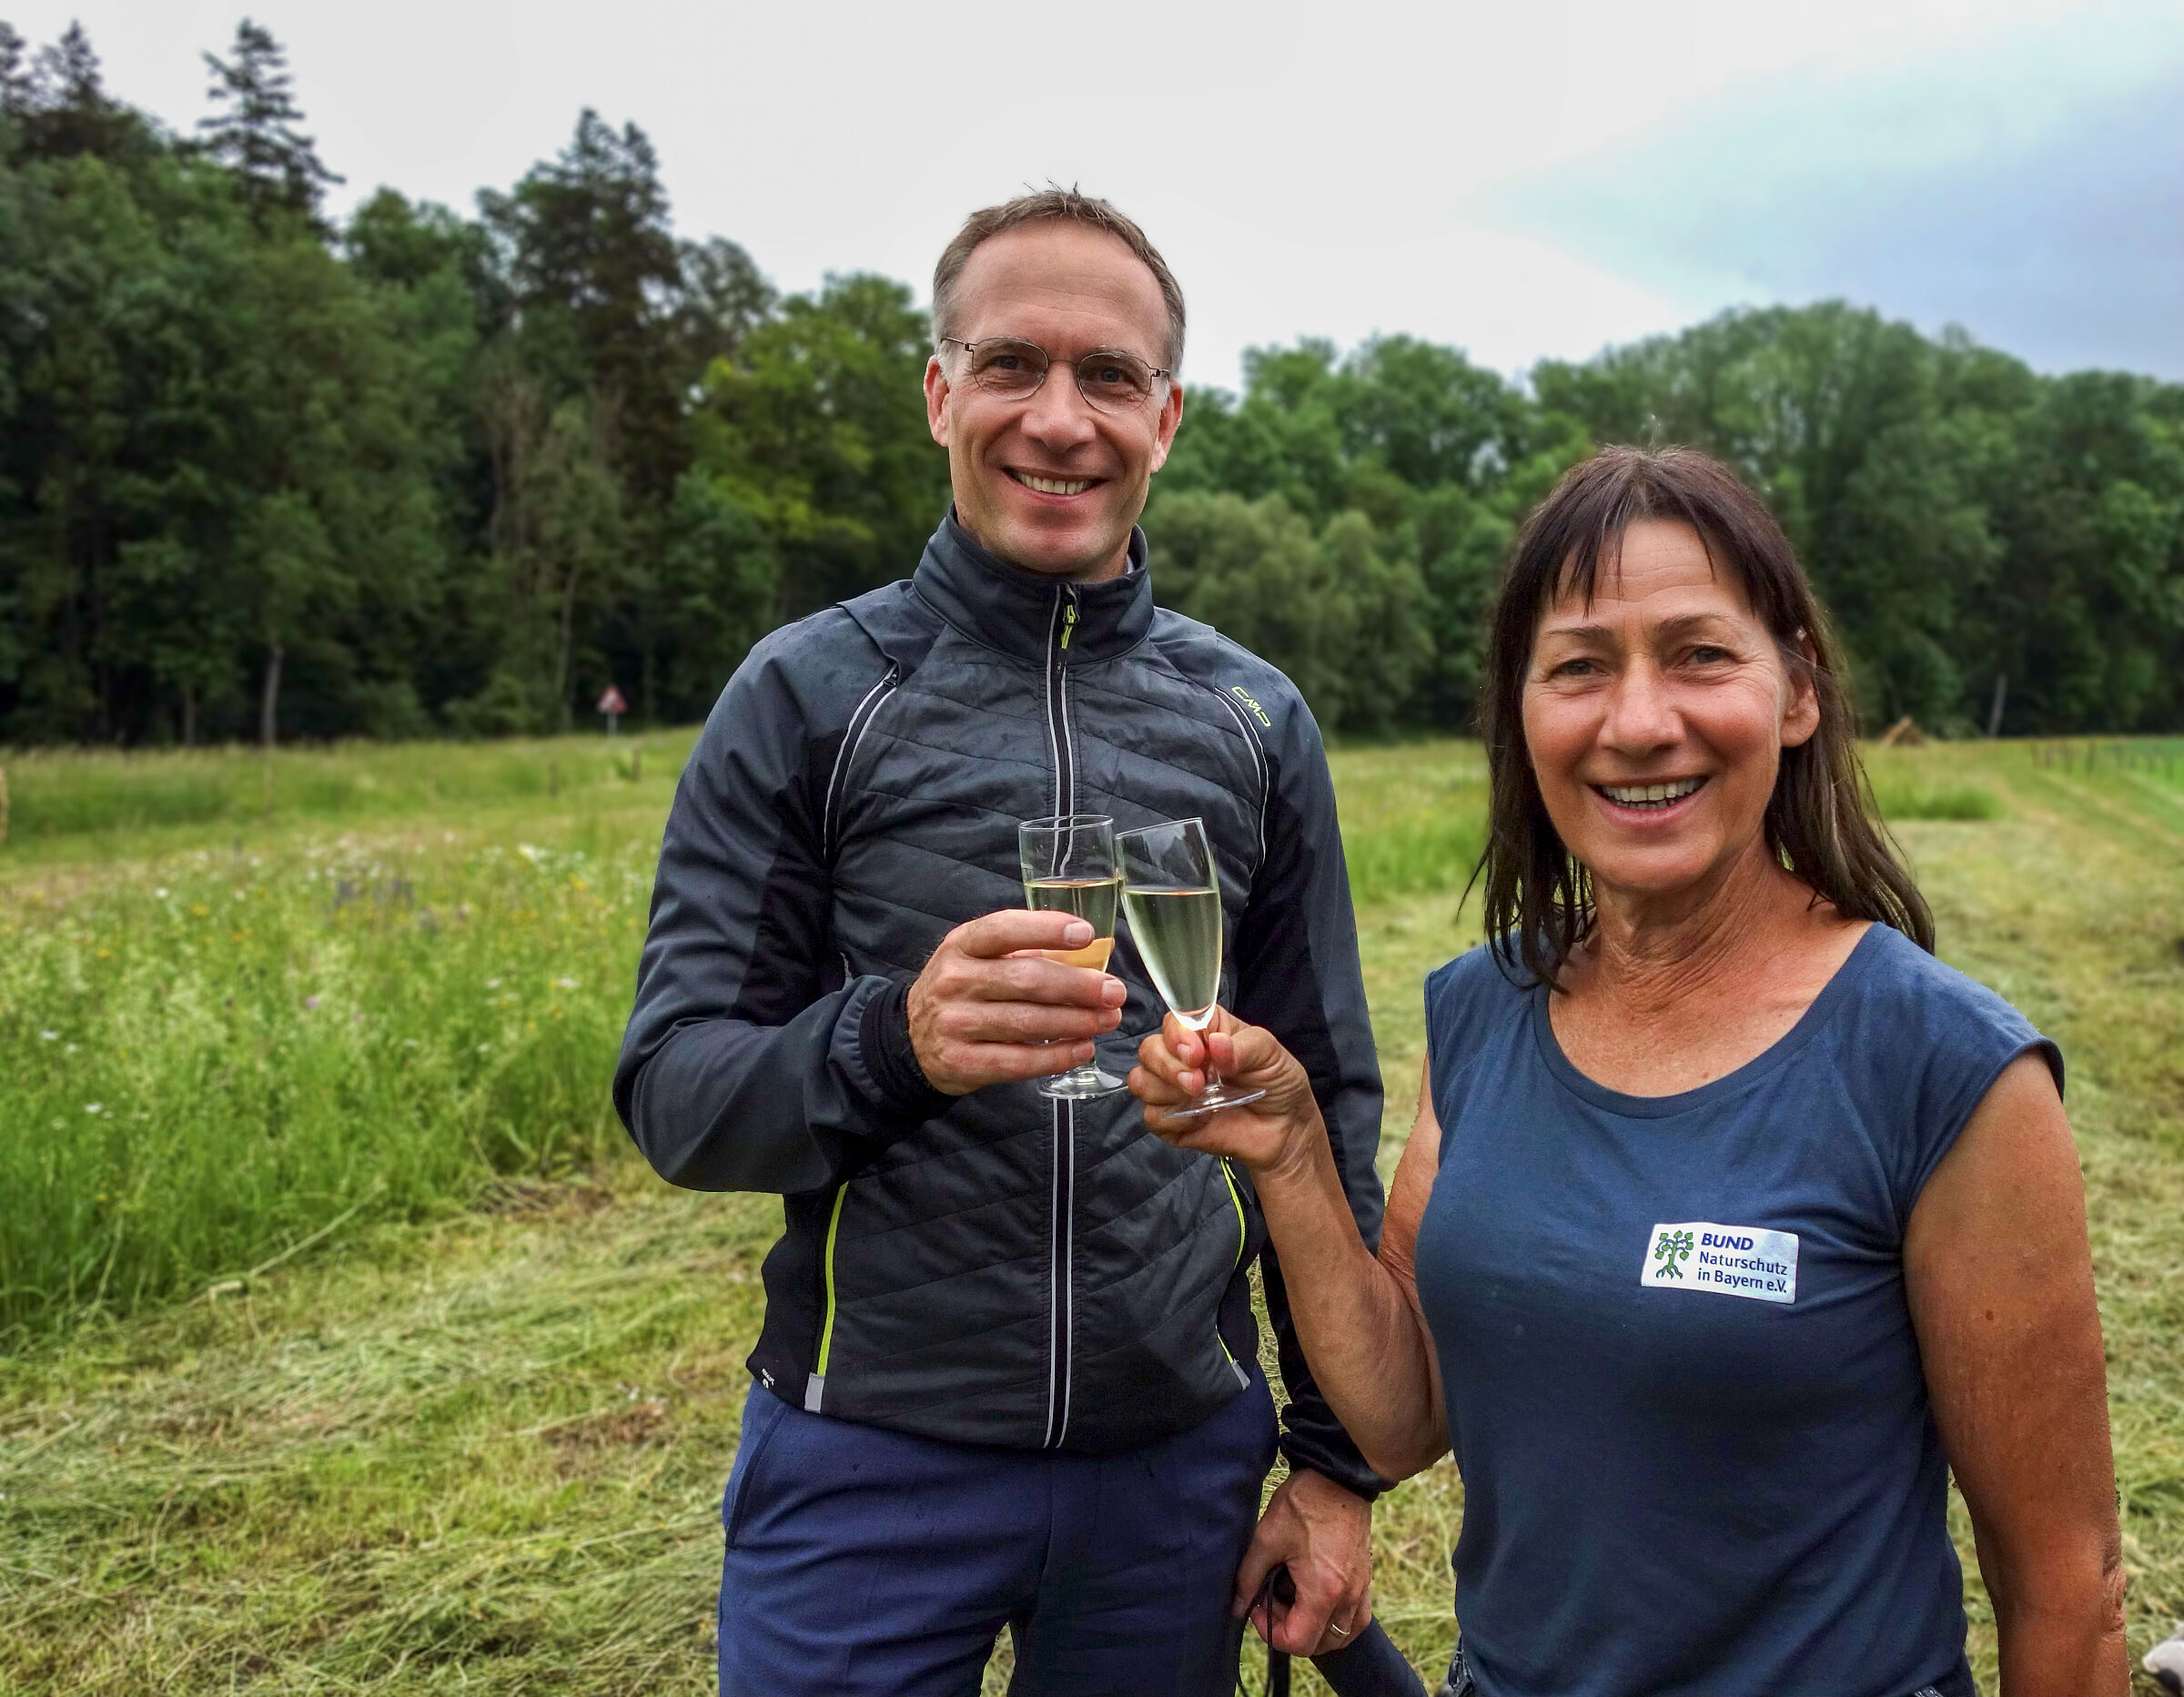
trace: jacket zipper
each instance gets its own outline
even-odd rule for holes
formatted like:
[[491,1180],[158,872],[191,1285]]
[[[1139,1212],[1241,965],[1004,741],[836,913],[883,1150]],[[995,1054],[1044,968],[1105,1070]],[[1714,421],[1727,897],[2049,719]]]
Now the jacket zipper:
[[1050,1359],[1049,1409],[1045,1448],[1058,1448],[1066,1439],[1070,1412],[1074,1319],[1074,1187],[1075,1103],[1064,1100],[1051,1102],[1054,1151],[1052,1203],[1054,1224],[1050,1265]]
[[[823,807],[821,823],[822,852],[830,864],[839,846],[840,813],[847,773],[866,732],[901,680],[901,666],[891,663],[886,672],[865,694],[850,718],[835,758]],[[804,1407],[810,1412],[822,1412],[837,1307],[835,1261],[839,1224],[848,1188],[847,1180],[835,1187],[824,1244],[822,1271],[823,1323],[813,1370],[807,1377]],[[854,975],[852,964],[845,953],[841,957],[844,980]]]
[[[1245,1212],[1229,1157],[1220,1157],[1220,1167],[1239,1222],[1239,1245],[1232,1272],[1242,1266],[1248,1243],[1248,1227]],[[1249,1373],[1237,1360],[1219,1330],[1218,1308],[1217,1304],[1215,1325],[1217,1339],[1231,1370],[1241,1385],[1248,1388],[1250,1381]]]
[[[1052,1151],[1050,1257],[1050,1349],[1047,1425],[1044,1447],[1056,1449],[1065,1440],[1069,1415],[1074,1322],[1074,1104],[1057,1099],[1049,1103]],[[1048,728],[1055,769],[1054,812],[1058,817],[1075,812],[1074,742],[1068,718],[1067,670],[1064,659],[1078,619],[1077,591],[1065,584],[1057,588],[1054,617],[1050,626],[1046,683]]]
[[836,1187],[824,1242],[823,1267],[824,1299],[824,1320],[814,1371],[807,1378],[804,1407],[808,1412],[822,1413],[825,1379],[829,1369],[837,1304],[835,1258],[839,1224],[847,1189],[846,1182]]
[[838,845],[841,807],[845,792],[845,777],[864,736],[900,682],[901,667],[891,663],[886,672],[863,698],[845,729],[830,779],[821,817],[822,852],[831,860]]
[[1266,855],[1266,821],[1270,786],[1268,759],[1259,734],[1239,705],[1228,694],[1213,687],[1210,692],[1236,722],[1251,753],[1259,787],[1259,805],[1258,822],[1259,862],[1263,866]]
[[1054,814],[1060,816],[1074,813],[1074,749],[1067,714],[1066,666],[1063,656],[1068,647],[1078,616],[1076,589],[1067,585],[1057,588],[1055,610],[1050,626],[1046,672],[1046,702],[1048,731],[1055,773]]

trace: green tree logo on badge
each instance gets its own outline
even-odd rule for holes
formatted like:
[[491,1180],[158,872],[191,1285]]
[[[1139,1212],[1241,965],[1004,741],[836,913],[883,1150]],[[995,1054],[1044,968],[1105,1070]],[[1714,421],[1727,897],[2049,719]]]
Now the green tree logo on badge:
[[1691,1255],[1694,1246],[1694,1236],[1689,1230],[1661,1233],[1653,1248],[1653,1258],[1663,1263],[1654,1275],[1655,1278],[1682,1278],[1680,1264]]

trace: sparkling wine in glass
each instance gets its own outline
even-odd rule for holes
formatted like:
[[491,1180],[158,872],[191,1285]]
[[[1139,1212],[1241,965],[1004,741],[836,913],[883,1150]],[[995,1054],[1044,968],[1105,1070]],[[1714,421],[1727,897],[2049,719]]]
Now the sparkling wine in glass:
[[[1105,971],[1112,950],[1120,880],[1111,819],[1102,815],[1073,814],[1027,821],[1019,827],[1020,861],[1027,906],[1036,911],[1063,911],[1089,924],[1094,934],[1089,944],[1077,950],[1045,950],[1046,957],[1063,964]],[[1047,1096],[1075,1101],[1103,1096],[1126,1088],[1126,1081],[1099,1068],[1096,1060],[1042,1080],[1038,1089]]]
[[[1201,821],[1194,817],[1120,833],[1116,839],[1123,871],[1122,903],[1138,951],[1168,1006],[1189,1030],[1203,1031],[1212,1021],[1218,995],[1223,954],[1223,911],[1216,870]],[[1233,1092],[1222,1084],[1208,1059],[1205,1090],[1190,1106],[1165,1110],[1174,1118],[1215,1112],[1259,1099],[1266,1091]]]

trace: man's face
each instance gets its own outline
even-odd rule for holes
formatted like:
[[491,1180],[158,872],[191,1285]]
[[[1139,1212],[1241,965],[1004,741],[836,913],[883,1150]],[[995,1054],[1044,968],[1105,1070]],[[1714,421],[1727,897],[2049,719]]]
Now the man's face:
[[1074,363],[1087,353],[1128,352],[1156,369],[1167,365],[1168,315],[1155,277],[1118,237],[1076,222],[1057,220],[1020,227],[987,239],[974,250],[957,280],[952,336],[972,342],[1000,337],[1038,344],[1053,362],[1044,384],[1028,399],[1003,399],[969,382],[965,350],[953,340],[928,364],[925,385],[931,434],[948,450],[956,515],[974,538],[996,555],[1021,567],[1061,578],[1097,581],[1125,571],[1129,533],[1145,506],[1150,475],[1164,462],[1182,411],[1182,391],[1171,382],[1133,412],[1096,411],[1076,386]]

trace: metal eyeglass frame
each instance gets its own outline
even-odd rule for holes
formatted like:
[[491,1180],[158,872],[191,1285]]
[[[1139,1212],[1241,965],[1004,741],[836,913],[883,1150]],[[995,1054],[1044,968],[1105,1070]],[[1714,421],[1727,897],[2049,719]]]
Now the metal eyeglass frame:
[[[1036,381],[1022,394],[1010,399],[1026,400],[1038,394],[1057,360],[1040,345],[1025,338],[1002,336],[982,338],[976,343],[959,338],[944,336],[935,339],[941,345],[955,344],[975,358],[976,347],[1005,343],[1035,350],[1044,362]],[[1127,358],[1144,365],[1139,357],[1122,349],[1096,349],[1069,363],[1079,393],[1087,406],[1105,413],[1115,414],[1117,409],[1096,399],[1084,387],[1083,369],[1087,363],[1104,359]],[[1172,369],[1145,366],[1149,375],[1172,387],[1174,377]],[[1142,408],[1144,401],[1132,408],[1122,409],[1125,413]],[[1146,400],[1153,399],[1152,391],[1148,391]],[[1167,396],[1163,393],[1158,398],[1163,402]]]

